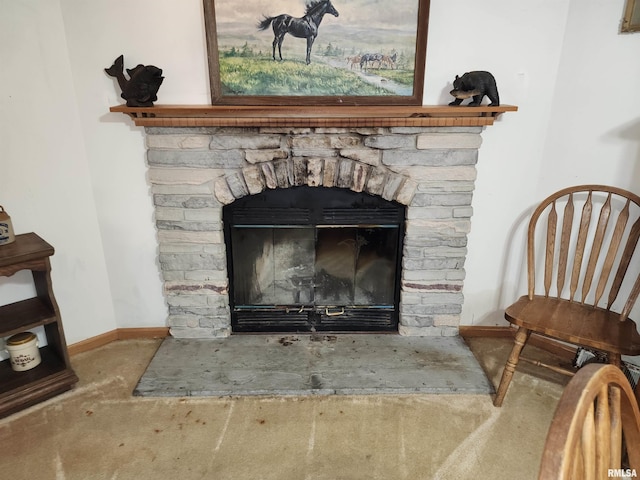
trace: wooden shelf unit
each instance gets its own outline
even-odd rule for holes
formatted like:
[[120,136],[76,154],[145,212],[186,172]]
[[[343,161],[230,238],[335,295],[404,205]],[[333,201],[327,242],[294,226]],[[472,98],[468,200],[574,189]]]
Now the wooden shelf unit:
[[31,270],[37,295],[32,298],[5,305],[0,307],[0,337],[9,337],[17,332],[28,331],[43,326],[48,345],[39,349],[42,360],[40,364],[32,369],[22,372],[13,371],[8,359],[0,362],[0,418],[11,414],[70,389],[79,380],[71,367],[59,309],[53,293],[51,278],[49,257],[54,254],[54,248],[33,232],[16,236],[15,242],[0,246],[0,276],[8,277],[22,270]]

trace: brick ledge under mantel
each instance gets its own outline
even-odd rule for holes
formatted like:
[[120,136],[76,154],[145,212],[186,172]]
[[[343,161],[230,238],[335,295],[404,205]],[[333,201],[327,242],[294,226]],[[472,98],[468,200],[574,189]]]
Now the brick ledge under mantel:
[[469,107],[470,106],[256,106],[158,105],[150,107],[130,107],[120,105],[109,108],[111,112],[128,114],[137,126],[153,127],[337,127],[473,127],[493,125],[495,119],[504,112],[516,112],[519,107],[511,105]]

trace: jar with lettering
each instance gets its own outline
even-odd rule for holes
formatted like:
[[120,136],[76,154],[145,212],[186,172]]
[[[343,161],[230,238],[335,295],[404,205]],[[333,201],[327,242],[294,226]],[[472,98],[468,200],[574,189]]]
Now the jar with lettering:
[[0,204],[0,246],[2,245],[11,243],[15,241],[15,237],[10,215],[9,216]]
[[21,332],[10,337],[6,342],[6,349],[10,356],[10,363],[13,370],[17,372],[30,370],[41,363],[41,357],[37,337],[33,332]]

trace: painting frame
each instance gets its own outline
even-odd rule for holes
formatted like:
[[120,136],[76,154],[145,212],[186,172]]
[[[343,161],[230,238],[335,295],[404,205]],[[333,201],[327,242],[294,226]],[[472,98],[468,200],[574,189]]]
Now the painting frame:
[[[409,55],[402,56],[410,67],[403,70],[404,78],[403,93],[367,93],[345,94],[340,92],[302,93],[293,90],[275,94],[235,92],[224,83],[224,72],[221,68],[221,56],[226,62],[229,50],[224,50],[223,37],[219,37],[218,22],[223,21],[220,13],[216,17],[216,5],[234,0],[203,0],[209,76],[212,105],[278,106],[353,105],[422,105],[424,83],[430,0],[397,0],[406,3],[412,9],[415,5],[416,17],[402,20],[407,22],[407,29],[415,28],[415,42],[409,50]],[[269,47],[267,51],[260,51],[262,57],[252,63],[266,65],[265,59],[275,65],[284,62],[304,64],[301,59],[274,60],[277,53],[272,41],[274,35],[269,27],[263,38],[268,40]],[[332,66],[341,75],[354,75],[346,72],[346,66]],[[372,71],[377,64],[364,62],[365,75],[368,75],[367,67]],[[310,71],[316,67],[309,64],[307,52],[307,65],[298,69],[302,71]],[[287,38],[285,44],[295,42],[304,43],[300,38]],[[382,71],[385,66],[381,61],[378,65],[379,73],[391,75]],[[389,81],[381,77],[384,88],[389,88]],[[324,25],[330,22],[324,21],[321,28],[326,29]],[[320,63],[312,61],[311,64],[317,65]],[[285,55],[285,47],[283,47],[283,58]],[[312,73],[309,78],[316,78]],[[338,4],[340,0],[332,0]],[[380,87],[376,91],[383,92]],[[256,23],[260,18],[256,16]]]
[[627,0],[621,28],[621,32],[629,33],[636,32],[640,32],[640,3],[637,2],[637,0]]

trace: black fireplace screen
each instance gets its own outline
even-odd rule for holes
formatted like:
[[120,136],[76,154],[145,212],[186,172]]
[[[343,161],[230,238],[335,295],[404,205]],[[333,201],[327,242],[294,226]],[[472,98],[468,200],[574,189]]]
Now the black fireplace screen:
[[230,292],[232,312],[232,329],[237,332],[268,331],[290,332],[297,331],[317,331],[392,330],[397,328],[398,312],[399,257],[404,219],[404,207],[373,196],[344,190],[299,187],[292,189],[271,191],[239,200],[225,208],[224,215],[230,275]]

